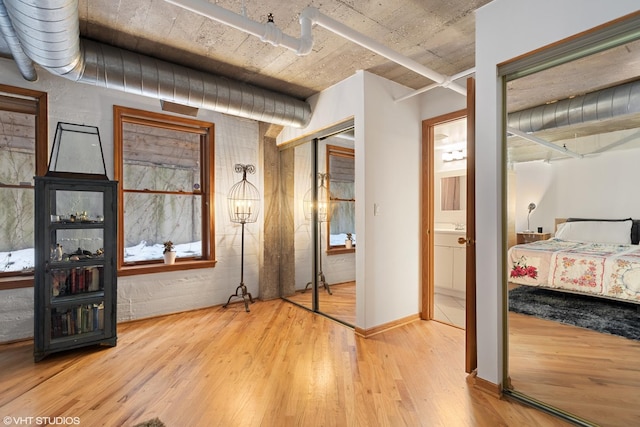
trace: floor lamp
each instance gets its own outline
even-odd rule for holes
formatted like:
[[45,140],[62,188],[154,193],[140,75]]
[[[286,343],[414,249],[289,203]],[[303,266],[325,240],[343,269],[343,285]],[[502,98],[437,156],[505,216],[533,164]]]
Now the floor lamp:
[[247,172],[251,174],[255,173],[255,166],[251,165],[235,164],[235,173],[242,173],[242,179],[231,188],[227,196],[228,206],[228,210],[231,222],[236,223],[240,223],[242,227],[241,236],[241,272],[240,283],[235,293],[230,296],[227,302],[222,308],[226,308],[232,298],[237,297],[243,299],[245,306],[245,311],[250,312],[248,302],[254,302],[244,283],[244,245],[245,223],[256,223],[259,210],[260,196],[257,188],[246,179]]
[[[317,188],[317,219],[318,235],[321,243],[322,237],[322,223],[327,222],[329,218],[330,196],[329,192],[324,182],[329,179],[329,174],[325,173],[318,173],[319,185]],[[304,203],[305,218],[308,220],[313,220],[313,208],[315,204],[313,198],[312,189],[305,194]],[[329,285],[325,280],[325,276],[322,270],[322,254],[320,250],[319,257],[318,285],[323,286],[330,295],[333,295]],[[312,284],[312,282],[308,282],[302,292],[305,292]]]

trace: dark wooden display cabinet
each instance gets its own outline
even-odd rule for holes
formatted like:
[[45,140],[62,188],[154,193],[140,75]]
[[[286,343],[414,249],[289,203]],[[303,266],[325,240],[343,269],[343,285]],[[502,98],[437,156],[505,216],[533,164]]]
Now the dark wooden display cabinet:
[[35,288],[34,360],[39,361],[51,353],[95,345],[116,346],[116,329],[117,279],[115,260],[117,215],[117,182],[104,179],[85,178],[81,175],[66,174],[65,178],[48,176],[35,178]]

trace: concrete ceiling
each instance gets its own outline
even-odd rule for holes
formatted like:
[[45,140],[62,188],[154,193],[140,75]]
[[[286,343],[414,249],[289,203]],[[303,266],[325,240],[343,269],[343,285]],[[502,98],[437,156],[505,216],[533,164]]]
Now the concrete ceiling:
[[[310,55],[299,56],[283,47],[275,47],[251,35],[161,0],[126,0],[100,1],[78,0],[81,37],[128,50],[212,74],[227,77],[303,100],[345,79],[359,70],[365,70],[414,89],[431,85],[433,81],[318,26],[313,29],[314,44]],[[271,13],[275,24],[283,33],[293,37],[300,37],[299,15],[306,6],[313,6],[329,17],[444,76],[451,76],[475,67],[475,10],[491,0],[389,0],[381,1],[359,0],[218,0],[214,3],[231,12],[244,15],[251,20],[264,23]],[[509,83],[507,87],[507,105],[510,112],[578,95],[638,78],[640,66],[640,42],[635,42],[592,57]],[[634,121],[619,120],[609,128],[605,122],[594,128],[552,130],[540,135],[552,141],[559,141],[582,134],[606,132],[637,128],[639,118],[634,116]],[[522,160],[541,156],[530,143],[514,138],[515,146],[527,147],[530,151]],[[0,55],[10,57],[4,41],[0,36]]]
[[[352,75],[358,70],[366,70],[412,88],[419,88],[434,82],[318,26],[313,29],[314,43],[312,51],[308,56],[299,56],[283,47],[275,47],[245,33],[161,0],[94,1],[79,0],[80,32],[83,37],[207,72],[228,77],[298,98],[304,99]],[[475,60],[475,10],[491,0],[439,0],[433,1],[309,0],[217,0],[217,5],[240,15],[245,7],[248,19],[264,23],[269,13],[273,14],[275,25],[286,34],[296,38],[300,36],[299,14],[307,6],[315,7],[328,16],[439,73],[449,76],[473,67]]]

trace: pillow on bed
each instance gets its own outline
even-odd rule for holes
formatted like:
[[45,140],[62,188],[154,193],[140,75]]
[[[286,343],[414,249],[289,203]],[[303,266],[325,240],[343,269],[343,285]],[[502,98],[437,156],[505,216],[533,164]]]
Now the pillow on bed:
[[556,238],[571,241],[598,243],[627,244],[631,244],[631,234],[632,220],[626,220],[624,221],[587,221],[567,222],[560,225],[555,235]]

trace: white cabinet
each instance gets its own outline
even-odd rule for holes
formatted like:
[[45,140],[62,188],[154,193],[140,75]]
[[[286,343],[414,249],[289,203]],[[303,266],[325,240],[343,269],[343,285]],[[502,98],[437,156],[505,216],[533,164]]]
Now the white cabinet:
[[466,274],[466,245],[458,243],[458,238],[465,237],[464,232],[440,232],[436,231],[434,237],[434,283],[437,291],[452,294],[459,295],[465,292]]

